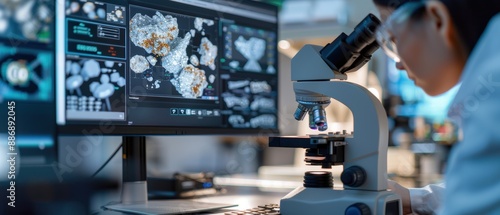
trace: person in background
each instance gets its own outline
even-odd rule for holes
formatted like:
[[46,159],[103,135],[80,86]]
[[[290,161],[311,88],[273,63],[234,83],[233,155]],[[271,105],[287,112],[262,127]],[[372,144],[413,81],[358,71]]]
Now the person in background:
[[404,213],[457,215],[466,214],[500,214],[500,61],[500,1],[494,0],[373,0],[379,10],[383,23],[377,30],[377,39],[386,54],[397,62],[396,68],[407,71],[409,77],[430,96],[442,94],[460,83],[460,88],[449,109],[448,116],[457,123],[463,133],[463,139],[453,147],[447,162],[444,184],[434,184],[421,188],[406,188],[390,180],[388,187],[402,196]]

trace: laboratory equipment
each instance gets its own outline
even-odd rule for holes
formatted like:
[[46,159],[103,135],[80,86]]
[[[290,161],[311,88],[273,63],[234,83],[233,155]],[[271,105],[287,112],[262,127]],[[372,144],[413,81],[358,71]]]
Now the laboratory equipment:
[[387,190],[387,156],[388,134],[387,116],[380,101],[368,90],[363,86],[345,81],[348,77],[345,73],[355,71],[369,61],[373,52],[377,50],[378,46],[373,35],[380,22],[374,15],[370,14],[361,21],[349,36],[343,33],[332,42],[324,47],[309,45],[305,45],[292,60],[292,78],[294,90],[298,106],[295,116],[296,120],[303,120],[308,115],[311,129],[317,129],[325,132],[328,128],[324,107],[330,103],[331,98],[335,99],[344,104],[352,111],[354,118],[354,132],[332,132],[316,135],[311,135],[304,137],[270,137],[269,146],[274,147],[306,148],[306,163],[313,165],[320,165],[324,168],[329,168],[333,165],[343,165],[344,169],[341,175],[342,187],[335,187],[331,171],[314,171],[306,172],[304,178],[304,186],[297,188],[281,199],[280,206],[281,213],[286,215],[311,214],[320,215],[325,214],[402,214],[401,198],[396,194]]
[[[278,105],[277,7],[256,1],[203,0],[172,0],[166,1],[144,0],[89,0],[85,1],[66,1],[56,6],[56,98],[58,131],[60,135],[84,135],[95,144],[104,135],[123,135],[123,180],[121,205],[106,206],[112,209],[130,212],[162,213],[169,210],[161,202],[148,202],[147,193],[145,151],[146,135],[247,134],[278,134]],[[176,212],[194,212],[188,210]]]

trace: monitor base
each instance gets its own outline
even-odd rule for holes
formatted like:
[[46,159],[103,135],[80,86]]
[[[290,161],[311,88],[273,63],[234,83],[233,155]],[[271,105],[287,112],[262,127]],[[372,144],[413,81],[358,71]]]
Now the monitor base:
[[238,206],[234,204],[216,203],[211,203],[192,200],[153,200],[142,204],[122,204],[108,205],[103,207],[110,210],[111,210],[129,213],[149,215],[164,215],[179,214],[194,213],[211,211],[224,208]]
[[211,203],[192,200],[156,200],[148,201],[148,196],[146,176],[146,152],[145,148],[146,140],[146,136],[123,136],[123,143],[122,154],[123,168],[122,172],[123,176],[123,182],[121,199],[121,203],[117,204],[103,206],[105,209],[129,213],[153,215],[160,215],[179,214],[203,212],[224,208],[238,206],[234,204],[229,204]]

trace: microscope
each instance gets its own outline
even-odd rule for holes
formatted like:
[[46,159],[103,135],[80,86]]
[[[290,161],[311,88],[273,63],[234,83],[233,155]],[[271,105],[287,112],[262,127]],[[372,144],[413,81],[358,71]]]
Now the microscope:
[[371,55],[380,47],[375,40],[375,30],[381,23],[374,15],[369,14],[355,28],[348,37],[344,32],[332,42],[323,47],[311,45],[305,45],[293,58],[291,64],[292,68],[291,75],[298,108],[294,114],[295,120],[303,120],[308,115],[310,128],[325,132],[328,128],[325,107],[329,105],[332,97],[347,106],[352,112],[354,119],[354,132],[332,132],[316,135],[310,135],[303,137],[288,136],[280,137],[269,137],[269,147],[281,147],[306,148],[306,157],[305,162],[311,165],[320,165],[324,168],[329,168],[333,165],[343,165],[343,171],[341,175],[342,188],[334,188],[332,173],[328,171],[310,171],[305,173],[303,187],[297,188],[281,199],[280,204],[281,215],[301,215],[305,214],[328,215],[402,215],[402,203],[399,195],[387,190],[387,162],[388,126],[386,113],[381,103],[371,92],[361,85],[345,81],[347,77],[346,73],[356,71],[371,59]]

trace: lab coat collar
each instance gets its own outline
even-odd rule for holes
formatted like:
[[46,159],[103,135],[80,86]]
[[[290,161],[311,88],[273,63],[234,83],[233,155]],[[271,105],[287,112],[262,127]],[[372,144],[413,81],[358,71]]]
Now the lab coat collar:
[[480,39],[473,50],[466,64],[460,80],[461,86],[449,108],[448,117],[457,123],[461,124],[461,121],[468,116],[474,113],[474,105],[483,100],[488,99],[488,93],[492,93],[496,90],[500,90],[500,13],[492,18],[487,26]]

